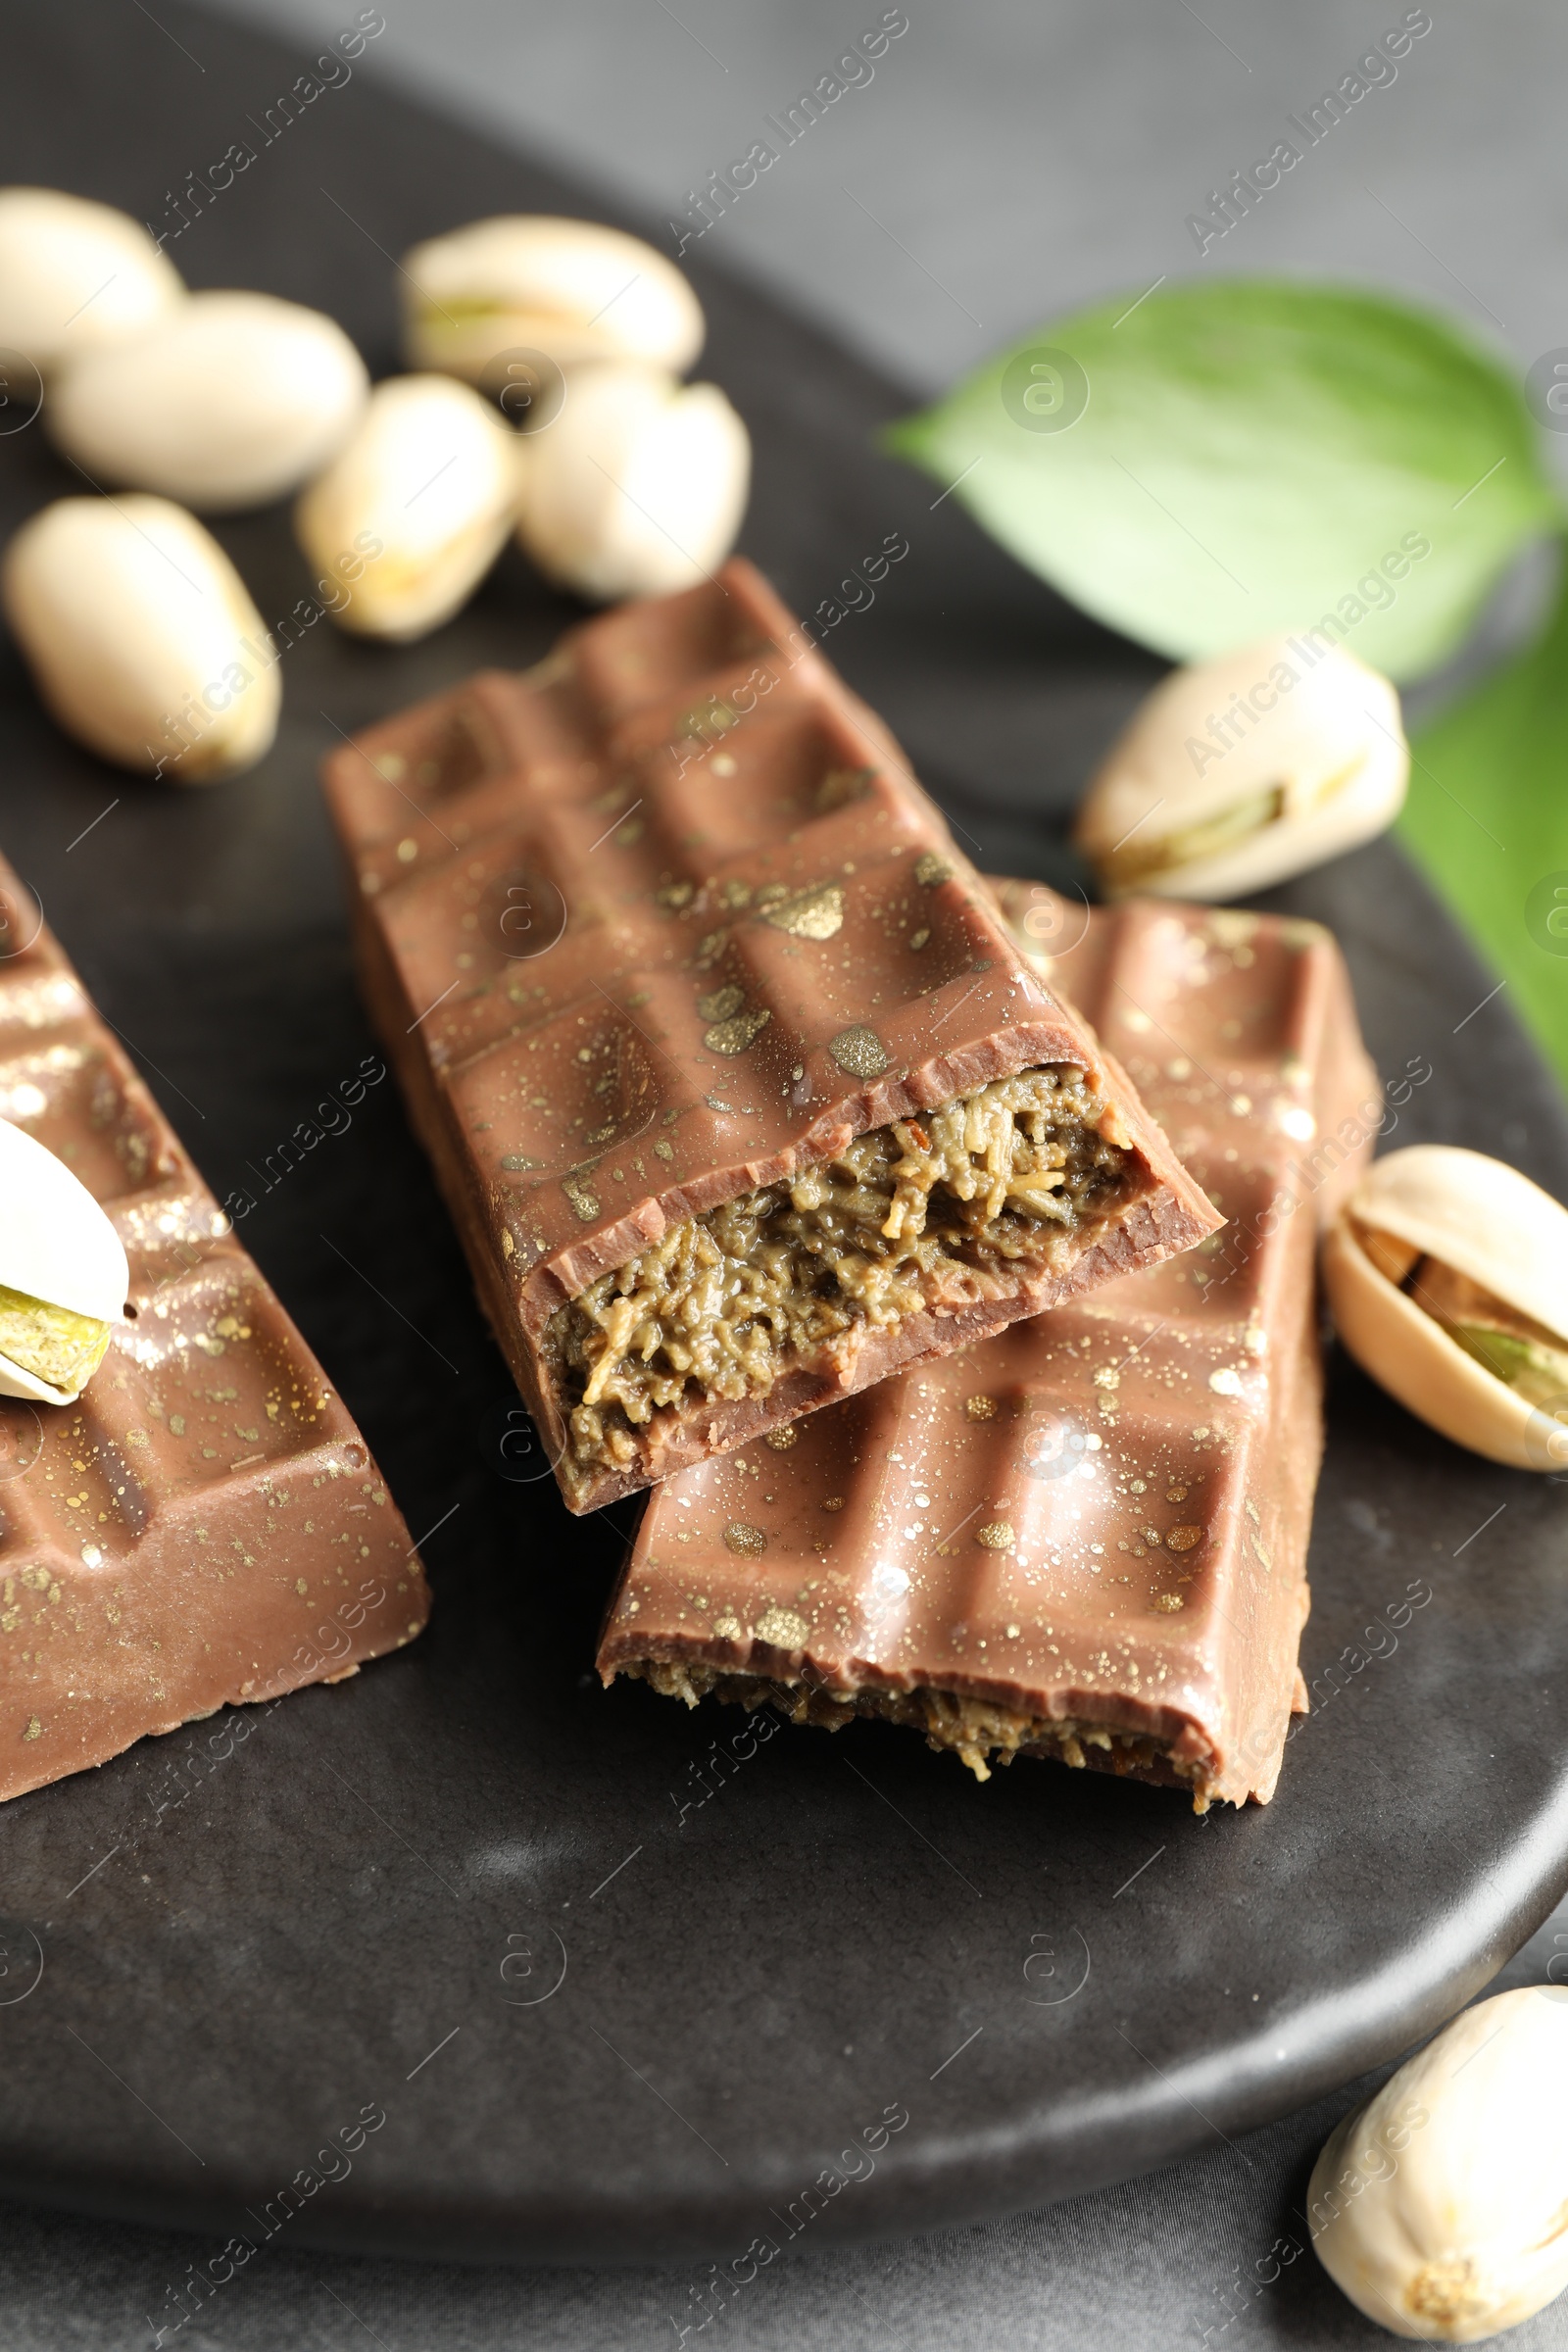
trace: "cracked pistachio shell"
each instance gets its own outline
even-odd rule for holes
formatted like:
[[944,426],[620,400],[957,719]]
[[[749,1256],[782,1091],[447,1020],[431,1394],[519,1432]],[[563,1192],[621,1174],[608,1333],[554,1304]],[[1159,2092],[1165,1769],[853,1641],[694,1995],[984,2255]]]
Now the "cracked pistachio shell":
[[751,452],[746,427],[724,395],[712,385],[680,386],[666,373],[636,367],[604,365],[585,369],[573,380],[561,414],[549,428],[522,438],[517,533],[524,550],[546,575],[595,602],[664,594],[693,586],[728,554],[742,521],[749,490]]
[[1397,695],[1389,681],[1343,647],[1282,635],[1171,674],[1146,699],[1093,779],[1079,811],[1074,838],[1110,896],[1144,893],[1207,901],[1250,893],[1321,863],[1383,832],[1403,804],[1409,764]]
[[358,432],[327,471],[303,494],[296,509],[296,536],[325,589],[335,589],[341,601],[326,600],[335,620],[351,633],[406,641],[422,636],[451,617],[469,597],[496,559],[512,528],[516,497],[518,439],[477,393],[442,374],[396,377],[376,387]]
[[1568,2278],[1568,1988],[1545,1984],[1501,1994],[1467,2009],[1396,2073],[1367,2105],[1348,2116],[1324,2145],[1311,2179],[1307,2196],[1314,2247],[1329,2275],[1360,2311],[1396,2336],[1451,2343],[1484,2341],[1523,2322],[1562,2292]]
[[1454,1268],[1523,1316],[1560,1336],[1568,1351],[1568,1210],[1516,1170],[1483,1154],[1453,1147],[1424,1144],[1379,1158],[1347,1201],[1324,1242],[1324,1281],[1339,1336],[1358,1364],[1412,1412],[1457,1444],[1511,1467],[1568,1472],[1568,1391],[1557,1413],[1524,1397],[1468,1354],[1436,1319],[1408,1297],[1369,1257],[1356,1229],[1369,1229]]
[[[19,1126],[0,1119],[0,1288],[107,1326],[122,1321],[129,1284],[126,1255],[114,1223],[64,1162]],[[81,1385],[57,1388],[0,1355],[0,1394],[54,1404],[71,1402]]]
[[694,362],[705,336],[704,315],[687,281],[668,260],[636,237],[595,223],[544,216],[505,216],[479,221],[415,247],[402,262],[406,355],[414,368],[436,368],[477,384],[494,357],[512,347],[542,352],[564,369],[594,359],[630,359],[680,373]]
[[136,335],[182,303],[186,292],[176,271],[139,222],[109,206],[48,188],[16,186],[0,189],[0,346],[21,350],[45,376],[64,363]]
[[297,489],[334,457],[359,422],[368,390],[365,365],[344,331],[323,314],[265,294],[217,290],[192,295],[137,337],[73,364],[52,390],[44,415],[54,442],[95,480],[155,492],[206,512],[226,512],[266,504]]
[[263,757],[276,733],[281,691],[275,652],[239,576],[219,545],[193,516],[162,499],[133,495],[118,499],[68,498],[30,517],[10,543],[0,574],[0,600],[43,700],[64,729],[105,759],[129,768],[168,772],[177,783],[205,783],[241,772]]

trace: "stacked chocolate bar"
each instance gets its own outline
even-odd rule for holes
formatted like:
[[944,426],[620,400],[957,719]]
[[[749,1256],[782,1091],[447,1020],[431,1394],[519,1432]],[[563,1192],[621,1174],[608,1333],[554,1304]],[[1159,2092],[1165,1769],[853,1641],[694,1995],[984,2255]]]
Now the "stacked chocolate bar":
[[1337,947],[1316,926],[1145,901],[1089,916],[1036,885],[1006,884],[999,893],[1027,937],[1081,938],[1051,970],[1127,1061],[1147,1104],[1230,1223],[1187,1256],[1131,1275],[961,1353],[906,1371],[860,1397],[666,1482],[652,1498],[606,1627],[598,1662],[606,1682],[627,1673],[692,1704],[706,1692],[837,1728],[861,1713],[914,1726],[980,1774],[1021,1752],[1191,1788],[1196,1808],[1271,1794],[1299,1683],[1296,1656],[1308,1602],[1304,1564],[1322,1439],[1314,1304],[1315,1228],[1354,1179],[1380,1112]]
[[[1130,1713],[1105,1660],[1123,1659],[1124,1556],[1090,1532],[1090,1484],[1154,1438],[1135,1372],[1118,1412],[1116,1353],[1093,1352],[1094,1399],[1071,1469],[1013,1492],[998,1447],[1038,1434],[1060,1348],[1120,1324],[1140,1346],[1141,1290],[1222,1222],[1202,1183],[1239,1202],[1242,1183],[1205,1164],[1198,1182],[1037,949],[1044,893],[1012,922],[961,854],[881,724],[852,696],[751,567],[734,563],[707,587],[593,619],[525,676],[489,675],[367,733],[327,763],[327,793],[350,864],[364,984],[466,1248],[480,1296],[576,1511],[660,1481],[601,1661],[681,1692],[774,1698],[818,1720],[900,1713],[966,1752],[1095,1753],[1223,1795],[1267,1787],[1272,1765],[1219,1760],[1212,1716],[1294,1664],[1318,1405],[1309,1353],[1309,1248],[1227,1284],[1278,1372],[1228,1332],[1202,1438],[1216,1514],[1165,1584],[1211,1674],[1188,1731],[1145,1720],[1154,1653],[1125,1649]],[[1096,918],[1070,973],[1101,1024],[1158,1074],[1140,1028],[1113,1015],[1142,990],[1157,1032],[1201,955],[1234,974],[1237,1034],[1205,1056],[1316,1117],[1318,1030],[1302,1029],[1286,1077],[1285,1025],[1334,999],[1344,1054],[1355,1053],[1327,942],[1204,943],[1177,914]],[[1272,1509],[1283,1553],[1267,1601],[1239,1596],[1250,1557],[1224,1539],[1240,1421],[1227,1382],[1276,1438],[1307,1430],[1309,1464]],[[1023,1590],[1051,1553],[1084,1577],[1083,1673],[1022,1634]],[[1001,1675],[971,1576],[885,1555],[887,1508],[943,1561],[974,1549],[1015,1648]],[[867,1434],[962,1390],[966,1448],[938,1417],[911,1447]],[[1237,1110],[1250,1183],[1272,1181],[1271,1145],[1298,1137]],[[1196,1633],[1211,1592],[1258,1631],[1228,1648]],[[936,1529],[937,1492],[957,1478],[986,1491],[958,1532]],[[879,1449],[919,1470],[906,1504],[861,1468]],[[1204,1097],[1178,1138],[1183,1153],[1216,1129]],[[1179,1337],[1150,1358],[1174,1379]],[[722,1499],[711,1557],[698,1531]],[[1185,1266],[1170,1298],[1197,1300]]]
[[363,1437],[43,923],[40,907],[14,873],[0,861],[0,1113],[58,1154],[112,1216],[129,1260],[131,1294],[103,1362],[78,1400],[68,1407],[0,1401],[0,1800],[107,1759],[138,1740],[230,1705],[351,1675],[361,1661],[400,1647],[421,1629],[430,1607],[420,1562]]

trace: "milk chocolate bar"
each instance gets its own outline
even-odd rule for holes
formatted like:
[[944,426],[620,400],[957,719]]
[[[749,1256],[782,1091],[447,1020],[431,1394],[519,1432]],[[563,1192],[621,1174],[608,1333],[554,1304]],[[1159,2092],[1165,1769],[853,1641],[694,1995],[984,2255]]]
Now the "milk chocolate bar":
[[366,733],[327,761],[326,789],[352,869],[363,984],[466,1247],[481,1298],[574,1510],[590,1509],[936,1354],[1198,1242],[1216,1219],[1116,1065],[1023,956],[884,727],[854,699],[750,565],[734,562],[712,583],[583,623],[527,675],[490,675]]
[[914,1726],[977,1772],[1024,1753],[1190,1788],[1196,1808],[1273,1792],[1293,1705],[1306,1703],[1297,1665],[1311,1506],[1321,1448],[1320,1376],[1314,1322],[1314,1229],[1353,1181],[1383,1113],[1337,948],[1315,925],[1144,902],[1090,916],[1034,886],[1004,885],[1004,902],[1025,936],[1064,942],[1052,973],[1112,1042],[1187,1163],[1231,1222],[1185,1258],[1140,1272],[665,1483],[651,1499],[601,1642],[600,1674],[636,1676],[693,1705],[707,1692],[836,1729],[860,1714]]
[[352,1675],[361,1661],[400,1647],[422,1628],[430,1604],[420,1562],[363,1437],[45,926],[35,899],[0,861],[0,1113],[60,1155],[114,1219],[129,1259],[131,1294],[103,1362],[74,1405],[52,1407],[0,1398],[0,1799],[103,1762],[140,1739],[231,1705]]

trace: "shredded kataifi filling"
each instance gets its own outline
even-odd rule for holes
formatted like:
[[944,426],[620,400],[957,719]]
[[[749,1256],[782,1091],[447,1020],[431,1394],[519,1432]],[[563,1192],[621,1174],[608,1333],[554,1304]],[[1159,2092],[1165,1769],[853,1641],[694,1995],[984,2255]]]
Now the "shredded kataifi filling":
[[752,1709],[769,1703],[796,1722],[837,1731],[859,1715],[889,1721],[921,1731],[931,1748],[956,1752],[981,1782],[989,1778],[991,1764],[1008,1765],[1018,1753],[1056,1760],[1083,1769],[1092,1761],[1086,1750],[1098,1750],[1096,1760],[1116,1774],[1176,1781],[1192,1788],[1195,1812],[1207,1811],[1210,1780],[1202,1759],[1175,1758],[1167,1745],[1152,1737],[1069,1717],[1039,1717],[961,1694],[922,1687],[906,1692],[865,1688],[840,1691],[822,1686],[738,1673],[691,1660],[673,1661],[648,1658],[627,1662],[618,1671],[693,1707],[706,1695]]
[[571,1448],[577,1463],[627,1467],[638,1454],[632,1431],[696,1389],[709,1400],[765,1396],[784,1371],[830,1355],[858,1326],[887,1327],[921,1312],[1002,1295],[1121,1206],[1131,1189],[1130,1154],[1100,1132],[1107,1106],[1075,1065],[1055,1065],[995,1081],[929,1113],[869,1131],[788,1182],[756,1190],[670,1228],[659,1243],[598,1280],[552,1317],[546,1342],[571,1408]]

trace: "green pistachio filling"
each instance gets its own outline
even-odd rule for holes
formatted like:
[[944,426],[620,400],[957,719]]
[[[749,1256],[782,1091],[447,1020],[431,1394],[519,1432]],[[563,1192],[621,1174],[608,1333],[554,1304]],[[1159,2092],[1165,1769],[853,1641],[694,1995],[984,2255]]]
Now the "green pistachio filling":
[[1568,1350],[1484,1325],[1446,1322],[1444,1327],[1463,1350],[1507,1387],[1533,1405],[1546,1405],[1559,1401],[1568,1392]]
[[67,1395],[75,1395],[103,1360],[111,1334],[110,1324],[0,1286],[0,1355],[24,1372]]
[[1131,887],[1150,876],[1178,868],[1220,854],[1248,839],[1281,817],[1284,802],[1284,787],[1272,786],[1190,826],[1141,841],[1136,832],[1104,861],[1105,876],[1119,887]]

